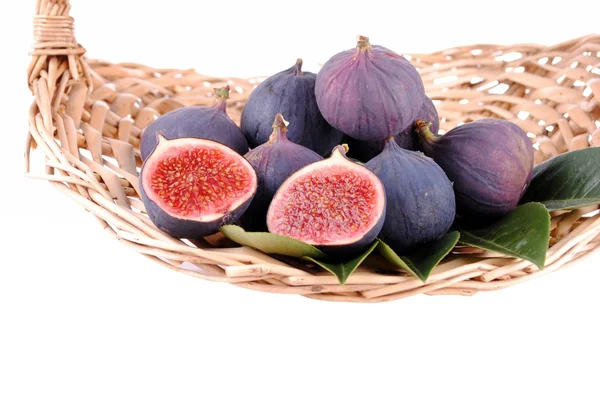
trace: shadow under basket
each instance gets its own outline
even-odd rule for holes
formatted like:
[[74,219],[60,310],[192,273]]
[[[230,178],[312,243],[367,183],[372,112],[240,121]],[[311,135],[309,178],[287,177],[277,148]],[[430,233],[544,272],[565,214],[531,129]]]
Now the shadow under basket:
[[[139,194],[140,136],[145,126],[162,114],[183,106],[213,104],[213,88],[228,84],[233,88],[228,104],[228,114],[237,122],[245,101],[260,79],[215,78],[201,75],[191,69],[157,69],[133,63],[116,64],[84,58],[85,49],[75,41],[69,2],[65,0],[38,0],[34,24],[35,41],[27,80],[34,97],[29,114],[29,132],[26,145],[26,168],[28,176],[44,180],[93,214],[100,224],[98,228],[108,230],[124,245],[173,270],[211,281],[228,282],[241,287],[266,292],[301,295],[320,300],[355,302],[377,302],[394,300],[418,294],[437,295],[472,295],[478,292],[502,289],[557,270],[592,253],[600,243],[600,215],[593,212],[598,206],[551,213],[551,235],[545,269],[541,270],[530,262],[464,246],[457,246],[434,270],[425,283],[394,268],[380,256],[370,255],[342,287],[333,275],[289,259],[277,259],[250,248],[237,246],[218,234],[194,243],[173,238],[155,228],[146,215]],[[453,48],[432,53],[406,55],[420,71],[428,96],[433,99],[439,113],[441,130],[447,131],[460,123],[490,117],[512,120],[526,131],[535,147],[535,165],[559,154],[600,144],[600,35],[590,35],[551,46],[521,44],[506,46],[483,44]],[[30,156],[44,156],[45,170],[30,172]]]

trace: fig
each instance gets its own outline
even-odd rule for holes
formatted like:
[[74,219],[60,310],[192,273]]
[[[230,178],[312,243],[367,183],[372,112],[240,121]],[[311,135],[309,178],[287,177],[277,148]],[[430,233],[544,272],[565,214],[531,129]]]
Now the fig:
[[428,122],[418,121],[417,128],[424,153],[433,158],[441,167],[453,183],[457,206],[457,212],[461,217],[494,218],[502,216],[515,208],[531,181],[533,172],[533,147],[529,138],[519,126],[509,121],[493,118],[486,118],[458,126],[441,136],[431,133]]
[[384,150],[378,155],[365,164],[366,168],[373,172],[383,183],[386,193],[387,204],[385,221],[379,237],[398,253],[408,250],[418,245],[437,240],[445,234],[454,222],[456,210],[455,199],[452,184],[444,172],[433,160],[422,153],[401,148],[391,136],[384,142]]
[[277,190],[290,175],[309,164],[322,160],[321,156],[309,149],[294,143],[287,139],[288,128],[282,115],[277,114],[272,125],[273,131],[270,137],[269,141],[249,151],[245,156],[256,172],[258,181],[258,187],[257,192],[249,207],[240,220],[242,226],[248,231],[266,231],[266,217],[269,206]]
[[406,58],[382,46],[372,46],[367,37],[359,36],[356,49],[352,49],[336,54],[324,64],[317,76],[315,88],[316,98],[320,111],[329,124],[353,138],[360,140],[383,140],[404,131],[412,124],[423,104],[425,96],[423,82],[418,72]]
[[309,72],[302,71],[302,59],[298,59],[295,65],[268,78],[257,86],[250,95],[241,115],[241,128],[252,148],[260,145],[268,141],[272,131],[271,126],[275,113],[281,113],[289,120],[290,126],[287,135],[289,140],[312,150],[322,156],[328,156],[331,152],[333,147],[340,144],[344,134],[330,126],[320,113],[315,96],[315,88],[316,74]]
[[188,106],[173,110],[159,117],[147,126],[142,135],[140,143],[140,152],[142,160],[146,159],[158,143],[158,134],[168,139],[183,138],[199,138],[212,140],[226,145],[241,155],[245,154],[249,150],[247,141],[240,129],[226,113],[226,103],[229,96],[230,87],[215,89],[216,100],[213,106]]
[[[350,148],[349,156],[365,162],[370,160],[382,152],[385,146],[385,140],[379,141],[361,141],[349,137],[348,143]],[[439,129],[439,117],[435,106],[429,97],[426,96],[423,104],[417,116],[417,120],[423,120],[432,122],[430,129],[436,135]],[[398,145],[402,148],[410,150],[420,150],[419,138],[416,132],[414,123],[394,137]]]
[[151,221],[161,230],[176,237],[195,239],[218,232],[220,225],[236,222],[247,208],[255,194],[257,189],[257,177],[252,167],[246,159],[228,147],[215,141],[197,138],[179,138],[169,140],[158,134],[158,144],[142,165],[140,176],[141,197]]
[[334,149],[331,156],[327,159],[310,164],[291,175],[281,186],[275,194],[267,213],[267,224],[269,232],[294,238],[318,247],[327,253],[333,254],[358,252],[369,246],[379,233],[383,225],[386,206],[385,190],[382,183],[374,174],[364,167],[347,159],[345,146],[338,145]]

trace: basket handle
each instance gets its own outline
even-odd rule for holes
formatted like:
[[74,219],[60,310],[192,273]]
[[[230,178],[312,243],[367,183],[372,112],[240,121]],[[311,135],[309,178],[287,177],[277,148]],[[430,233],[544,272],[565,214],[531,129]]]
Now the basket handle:
[[34,41],[30,53],[32,59],[28,73],[30,87],[39,76],[42,71],[47,70],[49,59],[56,57],[61,63],[67,60],[71,78],[79,81],[82,71],[82,57],[86,51],[76,40],[74,30],[74,19],[69,15],[71,7],[68,0],[37,0],[35,14],[33,21],[34,33]]

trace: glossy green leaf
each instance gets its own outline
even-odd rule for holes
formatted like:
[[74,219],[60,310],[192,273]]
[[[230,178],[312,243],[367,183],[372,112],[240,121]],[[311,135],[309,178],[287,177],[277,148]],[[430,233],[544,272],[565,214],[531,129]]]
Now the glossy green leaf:
[[548,210],[554,210],[573,209],[600,203],[600,148],[596,147],[574,151],[557,156],[535,167],[532,181],[520,203],[539,202],[544,204]]
[[545,264],[545,259],[550,237],[550,216],[548,210],[540,203],[529,203],[518,207],[499,220],[489,225],[482,227],[460,227],[460,242],[465,244],[519,258],[530,261],[542,269]]
[[460,234],[455,231],[446,234],[440,239],[421,246],[400,256],[388,245],[380,239],[377,248],[378,252],[393,264],[412,274],[425,283],[431,272],[448,253],[452,250],[459,240]]
[[262,251],[268,254],[277,254],[301,258],[305,256],[322,259],[327,257],[325,254],[315,247],[298,240],[288,237],[265,232],[247,232],[241,227],[234,225],[225,225],[219,230],[228,238],[239,244],[248,246]]
[[349,276],[356,270],[368,255],[372,253],[379,243],[375,240],[372,245],[365,251],[361,254],[347,261],[338,263],[326,262],[310,257],[304,257],[303,259],[311,261],[322,267],[336,276],[341,285],[344,285]]

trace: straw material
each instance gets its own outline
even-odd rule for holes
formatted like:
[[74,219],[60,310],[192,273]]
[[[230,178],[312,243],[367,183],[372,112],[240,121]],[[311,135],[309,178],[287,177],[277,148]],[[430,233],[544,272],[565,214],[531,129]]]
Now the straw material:
[[[340,286],[333,275],[289,259],[279,260],[247,247],[237,247],[219,234],[194,243],[173,238],[155,228],[148,218],[139,197],[139,141],[143,128],[157,116],[179,107],[193,105],[211,105],[214,101],[212,88],[228,84],[233,88],[227,111],[236,122],[250,92],[260,79],[227,79],[203,76],[193,70],[157,69],[133,63],[114,64],[84,58],[85,51],[75,40],[69,2],[65,0],[38,0],[34,24],[35,39],[28,75],[34,101],[30,108],[26,158],[27,176],[45,180],[94,215],[100,224],[126,246],[171,269],[207,280],[226,282],[257,291],[302,295],[319,300],[354,302],[377,302],[394,300],[422,293],[430,295],[472,295],[478,292],[502,289],[554,271],[588,255],[600,245],[600,216],[596,206],[565,212],[552,212],[550,244],[545,269],[540,270],[529,262],[468,247],[458,247],[435,269],[426,283],[395,269],[378,255],[370,256],[344,286]],[[600,144],[600,35],[590,35],[548,47],[532,44],[505,46],[484,44],[460,47],[429,54],[406,55],[420,71],[428,95],[435,101],[441,120],[441,129],[447,131],[460,123],[488,117],[497,117],[515,122],[528,132],[535,147],[535,164],[562,153]],[[34,148],[45,156],[45,171],[30,171],[29,159]]]

